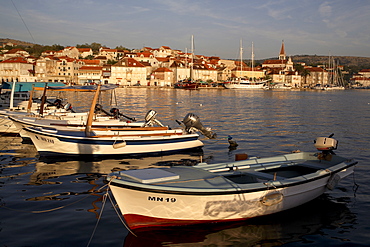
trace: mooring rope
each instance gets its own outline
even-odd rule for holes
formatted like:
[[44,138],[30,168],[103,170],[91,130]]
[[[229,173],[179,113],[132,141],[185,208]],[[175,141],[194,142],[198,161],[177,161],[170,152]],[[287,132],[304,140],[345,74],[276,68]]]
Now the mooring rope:
[[106,202],[108,190],[107,191],[103,196],[102,205],[99,215],[99,216],[94,228],[91,236],[87,245],[88,246],[89,246],[91,242],[96,231],[98,225],[102,216],[102,215]]
[[110,195],[108,193],[108,196],[112,204],[114,209],[120,220],[125,227],[130,233],[136,237],[138,236],[136,235],[135,235],[127,225],[122,218],[120,214],[117,210],[117,208],[114,203]]
[[103,196],[102,205],[101,210],[99,214],[98,219],[96,223],[91,236],[87,245],[87,247],[90,245],[94,235],[97,229],[99,223],[102,216],[103,211],[106,203],[106,199],[109,198],[110,202],[111,202],[114,209],[118,217],[125,227],[130,233],[136,237],[137,237],[129,228],[121,217],[118,211],[117,210],[115,205],[109,193],[109,186],[112,180],[111,179],[108,183],[98,190],[101,191],[106,185],[107,187],[106,192]]

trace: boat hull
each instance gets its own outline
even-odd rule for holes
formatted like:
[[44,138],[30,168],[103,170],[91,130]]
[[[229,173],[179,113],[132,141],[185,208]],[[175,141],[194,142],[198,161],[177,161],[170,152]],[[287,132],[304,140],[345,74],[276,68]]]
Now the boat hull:
[[264,85],[264,83],[260,84],[251,84],[235,83],[225,83],[224,86],[225,88],[230,89],[263,89]]
[[[160,193],[132,190],[115,186],[111,186],[112,192],[126,222],[131,229],[135,229],[145,227],[157,227],[181,225],[241,220],[266,215],[283,211],[303,204],[319,196],[325,192],[329,176],[314,182],[314,187],[307,192],[307,186],[313,186],[313,184],[303,184],[299,186],[286,188],[236,194],[220,195],[184,195],[165,193]],[[271,205],[267,206],[262,203],[262,198],[267,196],[272,196]]]
[[[328,189],[333,189],[340,180],[352,173],[356,162],[342,162],[331,166],[326,169],[317,168],[316,171],[304,173],[306,175],[293,176],[282,179],[277,176],[276,180],[268,180],[244,183],[234,183],[227,179],[220,179],[221,176],[201,175],[201,170],[197,168],[172,168],[167,170],[179,175],[179,180],[157,181],[153,183],[147,182],[138,183],[123,177],[128,176],[121,173],[115,177],[108,178],[109,184],[118,206],[128,226],[133,230],[145,228],[154,228],[168,226],[177,226],[193,224],[235,221],[272,214],[296,207],[314,199],[321,195]],[[255,163],[261,169],[273,169],[279,166],[284,169],[288,164],[283,161],[276,162],[266,159],[266,163]],[[186,169],[185,173],[178,170],[180,169]],[[186,177],[188,173],[194,175]],[[310,164],[315,163],[309,160]],[[316,162],[321,166],[321,162]],[[202,180],[203,184],[198,181]]]
[[105,138],[103,137],[85,137],[83,131],[80,132],[81,136],[74,136],[62,135],[55,133],[48,134],[46,131],[38,131],[37,129],[25,128],[27,130],[27,134],[31,139],[40,155],[48,156],[53,155],[92,155],[96,156],[101,155],[124,155],[143,154],[176,151],[195,148],[202,147],[203,143],[198,139],[199,135],[197,134],[184,134],[172,133],[169,135],[165,135],[159,134],[157,137],[153,132],[153,136],[147,136],[113,135]]

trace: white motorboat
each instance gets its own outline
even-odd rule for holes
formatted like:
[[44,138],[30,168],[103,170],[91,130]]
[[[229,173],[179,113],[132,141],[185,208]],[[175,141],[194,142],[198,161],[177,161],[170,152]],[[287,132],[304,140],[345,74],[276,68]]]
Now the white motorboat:
[[267,81],[250,81],[246,79],[241,79],[239,78],[238,80],[234,80],[229,82],[224,83],[224,87],[228,89],[263,89]]
[[335,155],[333,151],[337,146],[337,141],[332,138],[320,137],[316,139],[315,147],[322,152],[299,152],[267,158],[254,158],[229,163],[211,164],[201,163],[194,166],[177,166],[169,168],[153,168],[113,172],[107,177],[107,181],[119,208],[129,228],[135,231],[159,227],[221,222],[238,221],[254,217],[272,214],[293,208],[305,203],[321,195],[328,189],[333,189],[340,180],[353,172],[356,161]]
[[[200,122],[198,116],[190,113],[186,115],[183,121],[184,128],[171,129],[167,128],[157,129],[136,128],[128,129],[99,129],[95,130],[92,125],[95,106],[99,93],[99,86],[96,91],[86,124],[84,130],[65,130],[53,128],[35,127],[25,127],[26,134],[30,137],[40,155],[91,155],[95,156],[102,155],[126,155],[156,153],[175,151],[202,147],[203,143],[198,139],[199,135],[194,131],[197,130],[209,138],[215,138],[215,134],[211,130],[204,127]],[[148,114],[148,122],[149,124],[156,114]]]

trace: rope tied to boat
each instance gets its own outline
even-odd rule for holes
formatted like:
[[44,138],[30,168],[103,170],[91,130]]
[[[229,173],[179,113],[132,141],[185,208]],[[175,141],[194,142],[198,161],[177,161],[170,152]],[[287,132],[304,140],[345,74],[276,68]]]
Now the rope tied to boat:
[[110,201],[118,217],[127,230],[134,236],[136,237],[138,236],[134,234],[124,221],[121,216],[117,209],[116,203],[113,202],[113,198],[111,196],[108,192],[109,192],[110,185],[113,179],[117,179],[117,176],[111,176],[109,181],[107,185],[108,189],[107,187],[106,194]]

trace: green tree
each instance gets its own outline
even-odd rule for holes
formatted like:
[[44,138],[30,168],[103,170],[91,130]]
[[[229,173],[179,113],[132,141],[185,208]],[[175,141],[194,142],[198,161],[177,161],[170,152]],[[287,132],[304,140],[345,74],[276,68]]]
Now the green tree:
[[121,45],[120,46],[116,46],[116,48],[114,49],[121,50],[127,50],[129,51],[132,50]]
[[113,65],[117,63],[117,61],[112,59],[108,59],[107,64]]

